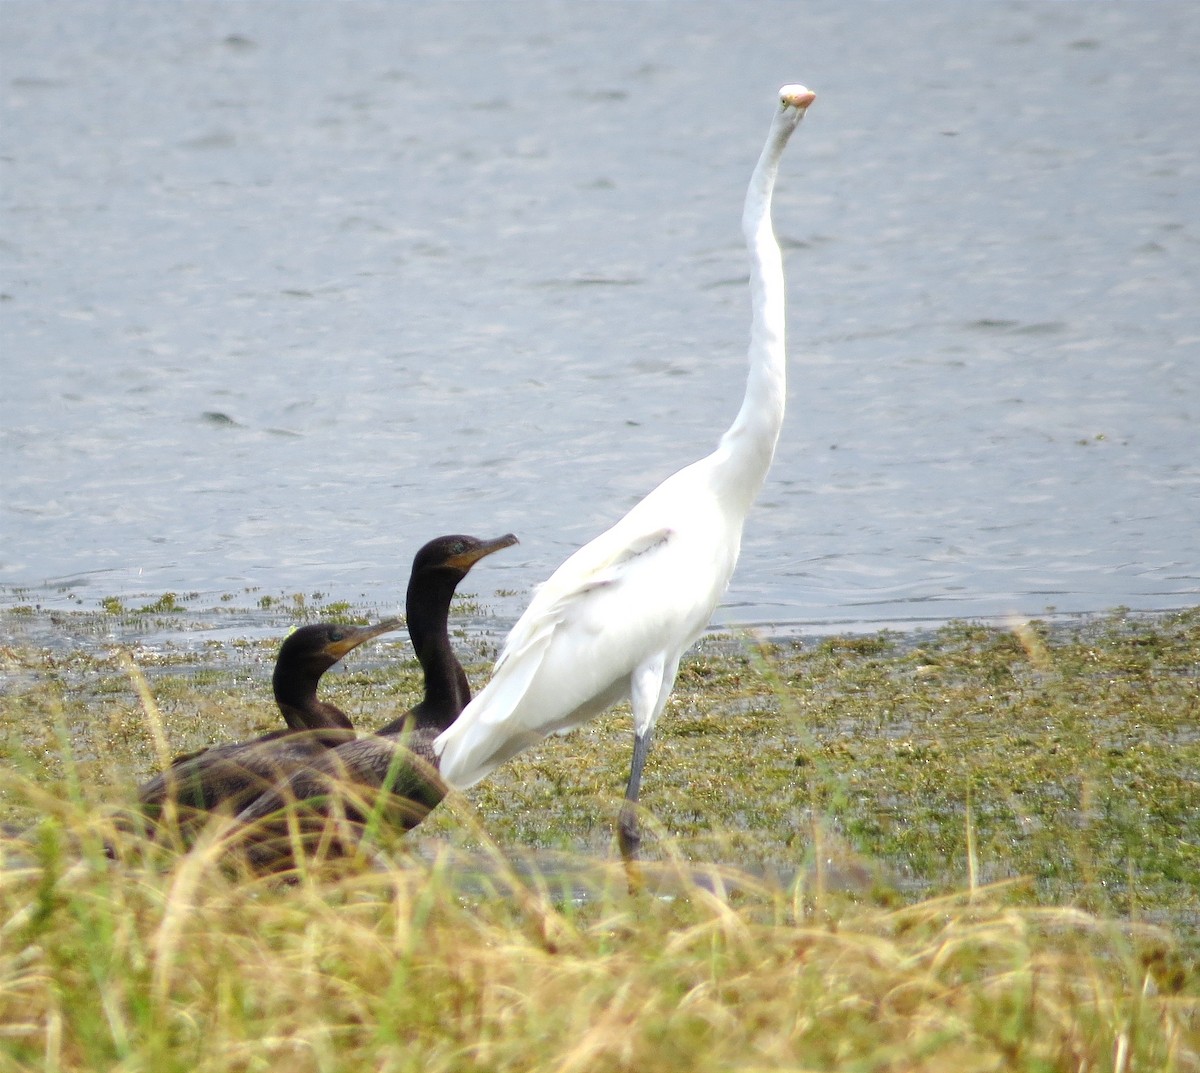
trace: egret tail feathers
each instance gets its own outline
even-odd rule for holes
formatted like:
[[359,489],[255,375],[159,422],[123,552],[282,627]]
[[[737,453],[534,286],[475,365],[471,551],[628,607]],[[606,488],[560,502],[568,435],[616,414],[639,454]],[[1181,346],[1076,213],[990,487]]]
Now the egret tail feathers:
[[[471,701],[452,725],[434,740],[433,749],[439,760],[439,769],[444,780],[458,789],[466,789],[487,775],[493,768],[521,748],[511,744],[511,739],[522,737],[514,715],[533,682],[553,634],[553,623],[547,623],[536,635],[526,639],[519,653],[512,654],[480,693]],[[509,732],[502,732],[507,723]]]
[[[632,536],[611,530],[575,553],[542,585],[508,637],[490,681],[467,706],[456,721],[434,741],[433,749],[439,757],[443,780],[462,790],[480,780],[500,763],[550,733],[567,729],[557,718],[567,716],[584,696],[551,717],[530,726],[522,719],[521,708],[545,662],[558,631],[583,624],[595,614],[591,599],[599,592],[612,591],[629,580],[632,564],[643,565],[669,543],[674,531],[667,527],[637,527]],[[589,633],[595,626],[583,626]]]

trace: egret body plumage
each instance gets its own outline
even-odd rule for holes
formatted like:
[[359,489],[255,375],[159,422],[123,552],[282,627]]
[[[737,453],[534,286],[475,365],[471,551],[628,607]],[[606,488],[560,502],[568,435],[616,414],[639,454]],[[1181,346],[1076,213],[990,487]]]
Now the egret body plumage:
[[642,772],[654,728],[668,700],[682,655],[702,633],[730,579],[738,557],[744,520],[769,470],[784,416],[786,376],[784,280],[781,255],[771,222],[772,196],[782,150],[816,95],[801,85],[783,87],[767,139],[751,178],[744,206],[743,229],[749,255],[752,315],[747,386],[741,408],[714,452],[668,477],[613,526],[570,556],[538,590],[507,638],[489,683],[433,744],[444,782],[459,789],[472,786],[505,760],[552,733],[565,733],[626,697],[631,701],[635,738],[631,770],[617,835],[624,858],[633,859],[639,842],[636,807]]

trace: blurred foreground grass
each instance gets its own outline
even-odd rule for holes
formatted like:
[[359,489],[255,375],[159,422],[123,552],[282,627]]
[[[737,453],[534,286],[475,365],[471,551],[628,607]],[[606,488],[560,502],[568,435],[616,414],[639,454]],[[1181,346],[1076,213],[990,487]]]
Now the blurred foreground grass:
[[[468,795],[454,799],[411,838],[379,846],[369,865],[283,884],[237,876],[221,853],[221,824],[181,857],[117,833],[112,822],[157,762],[149,722],[118,654],[100,643],[29,644],[14,627],[2,651],[0,818],[27,829],[0,842],[0,1070],[757,1070],[1200,1070],[1200,611],[1149,618],[1115,615],[1063,629],[1032,623],[1007,632],[960,624],[917,639],[888,634],[768,646],[735,639],[707,640],[685,665],[646,772],[648,890],[631,897],[609,844],[632,744],[628,716],[620,712],[522,755]],[[274,728],[268,681],[275,643],[135,650],[176,751]],[[420,687],[406,645],[389,642],[352,655],[324,690],[363,727],[377,726],[414,701]],[[115,864],[103,852],[107,839],[122,850]]]

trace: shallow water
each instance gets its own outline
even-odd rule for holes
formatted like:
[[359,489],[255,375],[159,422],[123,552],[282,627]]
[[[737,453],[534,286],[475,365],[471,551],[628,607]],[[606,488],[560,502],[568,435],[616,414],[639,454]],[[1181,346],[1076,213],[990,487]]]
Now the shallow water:
[[780,83],[802,79],[821,95],[785,158],[775,207],[789,286],[790,407],[774,468],[748,524],[740,566],[716,622],[793,629],[896,625],[955,617],[1190,606],[1200,594],[1200,216],[1194,102],[1200,98],[1200,25],[1190,4],[920,4],[744,5],[4,4],[2,26],[0,536],[0,602],[93,607],[104,597],[172,592],[252,607],[262,593],[305,592],[392,608],[401,602],[412,552],[438,532],[518,533],[522,545],[482,564],[469,583],[500,619],[516,618],[534,584],[672,470],[708,451],[733,416],[743,383],[747,314],[739,203]]

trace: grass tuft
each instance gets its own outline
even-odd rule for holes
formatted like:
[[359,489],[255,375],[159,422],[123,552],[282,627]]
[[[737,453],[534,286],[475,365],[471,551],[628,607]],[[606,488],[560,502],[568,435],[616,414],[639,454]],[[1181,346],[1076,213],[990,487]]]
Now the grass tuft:
[[[234,647],[197,674],[193,654],[5,644],[6,686],[0,694],[0,810],[9,824],[0,838],[0,1070],[319,1071],[859,1069],[877,1071],[1200,1071],[1200,796],[1199,613],[1143,619],[1115,615],[1063,631],[1034,622],[1006,632],[961,623],[917,640],[890,635],[781,646],[708,642],[686,664],[645,775],[646,888],[633,896],[610,844],[629,754],[628,713],[618,713],[523,755],[469,795],[455,795],[409,839],[382,830],[357,860],[301,867],[286,880],[248,876],[227,851],[229,822],[218,817],[186,853],[143,839],[122,821],[137,785],[164,753],[270,729],[270,645]],[[378,725],[411,703],[419,687],[404,648],[394,644],[332,676],[326,691],[362,725]]]

